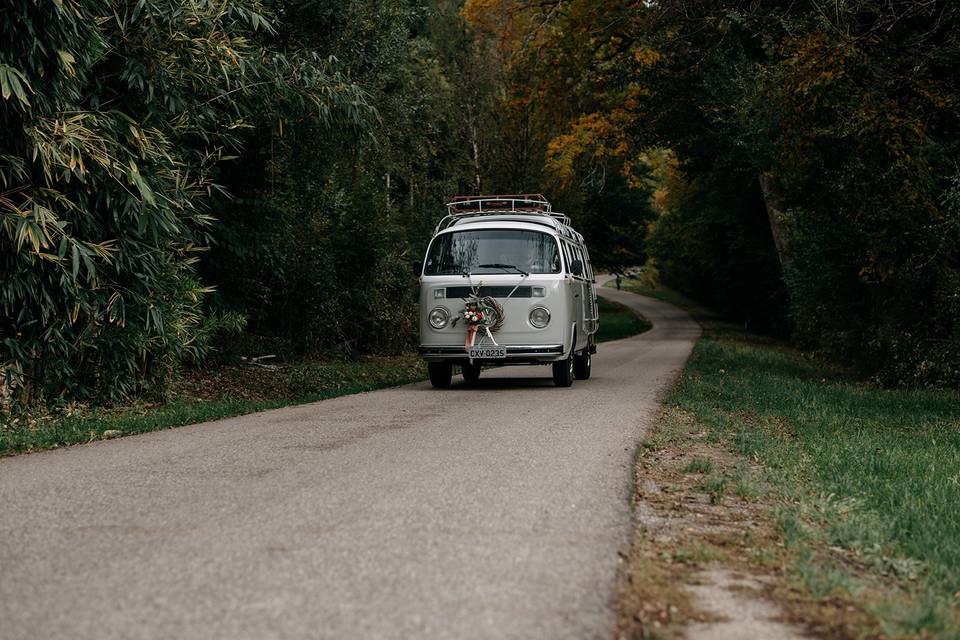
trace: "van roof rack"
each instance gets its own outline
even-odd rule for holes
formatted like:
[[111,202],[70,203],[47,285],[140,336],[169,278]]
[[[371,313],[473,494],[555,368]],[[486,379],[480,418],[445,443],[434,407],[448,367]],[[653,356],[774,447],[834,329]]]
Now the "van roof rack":
[[542,194],[521,194],[519,195],[494,195],[472,196],[457,196],[447,205],[449,214],[490,211],[531,212],[548,213],[552,212],[552,205]]
[[451,226],[454,222],[467,218],[508,214],[529,215],[548,218],[554,220],[561,231],[571,230],[571,221],[568,216],[553,211],[552,205],[542,194],[520,194],[512,195],[455,196],[447,205],[448,214],[436,227],[435,234]]

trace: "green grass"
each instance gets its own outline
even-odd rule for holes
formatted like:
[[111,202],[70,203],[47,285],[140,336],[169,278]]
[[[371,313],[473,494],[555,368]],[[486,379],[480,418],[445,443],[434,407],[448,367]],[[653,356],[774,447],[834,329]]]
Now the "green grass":
[[[873,575],[883,575],[899,588],[889,590],[890,602],[875,611],[897,633],[927,632],[935,637],[960,638],[960,626],[956,614],[960,590],[960,393],[948,390],[886,390],[855,380],[843,371],[776,344],[728,332],[710,335],[698,344],[677,388],[666,398],[710,430],[713,437],[726,442],[745,459],[757,461],[767,470],[763,485],[774,488],[786,506],[778,518],[781,535],[799,559],[793,571],[812,593],[824,595],[835,589],[855,590],[856,574],[822,560],[816,549],[843,548]],[[759,480],[745,477],[735,480],[735,493],[750,494]],[[722,478],[707,478],[711,495],[723,495]]]
[[598,302],[598,309],[600,316],[600,326],[596,336],[597,342],[603,342],[616,340],[639,334],[649,330],[652,326],[646,319],[639,316],[624,306],[599,297]]
[[720,555],[715,547],[710,546],[699,543],[692,543],[678,547],[672,553],[664,552],[671,562],[679,563],[694,566],[699,566],[719,559]]
[[720,504],[728,489],[728,479],[723,474],[716,474],[707,477],[700,485],[700,489],[705,493],[709,495],[712,504]]
[[704,458],[695,458],[687,464],[683,470],[685,473],[708,474],[713,470],[713,463],[710,459]]
[[354,362],[301,362],[274,369],[247,367],[228,367],[211,371],[188,373],[175,389],[174,398],[168,402],[155,405],[141,403],[117,408],[83,409],[37,418],[11,418],[0,422],[0,456],[54,448],[112,437],[142,433],[219,419],[410,383],[425,378],[425,365],[413,355],[393,358],[375,358]]

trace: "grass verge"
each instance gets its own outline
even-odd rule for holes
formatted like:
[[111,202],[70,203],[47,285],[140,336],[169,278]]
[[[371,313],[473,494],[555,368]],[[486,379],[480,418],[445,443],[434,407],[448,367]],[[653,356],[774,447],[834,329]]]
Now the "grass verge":
[[598,309],[600,316],[600,327],[596,336],[597,342],[611,341],[633,336],[647,331],[652,328],[650,322],[624,306],[602,298],[598,298]]
[[158,404],[140,402],[121,407],[93,409],[82,407],[51,415],[12,417],[0,423],[0,455],[22,453],[187,425],[405,384],[424,379],[426,367],[415,355],[388,358],[370,358],[353,362],[296,362],[272,368],[229,366],[208,370],[187,372],[175,388],[171,401]]
[[[697,347],[674,391],[667,396],[663,417],[638,456],[636,501],[641,529],[624,573],[638,580],[632,566],[658,565],[649,575],[675,581],[715,563],[773,579],[766,596],[774,598],[792,621],[821,636],[835,638],[960,638],[960,395],[950,390],[884,390],[853,379],[847,372],[765,339],[748,336],[727,328],[709,331]],[[664,617],[662,607],[651,614],[634,606],[636,588],[626,579],[621,604],[621,626],[633,637],[670,637],[666,624],[699,619],[688,602],[664,603],[665,611],[679,611],[682,615]],[[651,591],[649,582],[639,578],[640,590]]]

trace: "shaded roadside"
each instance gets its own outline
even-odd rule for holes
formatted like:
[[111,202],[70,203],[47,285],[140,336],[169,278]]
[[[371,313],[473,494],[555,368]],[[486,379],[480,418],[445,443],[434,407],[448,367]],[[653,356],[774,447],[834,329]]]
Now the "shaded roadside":
[[[637,458],[634,502],[638,528],[635,545],[623,565],[619,621],[623,637],[767,638],[808,634],[830,638],[960,638],[960,595],[959,496],[953,475],[960,466],[960,395],[948,390],[885,390],[855,379],[846,370],[732,326],[710,323]],[[727,626],[738,621],[743,625],[734,632]]]

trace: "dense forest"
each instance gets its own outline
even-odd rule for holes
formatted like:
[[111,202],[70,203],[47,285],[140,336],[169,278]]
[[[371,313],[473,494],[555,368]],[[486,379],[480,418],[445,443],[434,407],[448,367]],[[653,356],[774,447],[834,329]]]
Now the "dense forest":
[[416,267],[445,200],[456,193],[543,191],[584,230],[598,268],[638,267],[755,330],[777,334],[856,366],[888,384],[960,386],[960,7],[950,0],[737,1],[449,0],[0,0],[0,362],[6,391],[16,406],[52,405],[67,400],[109,402],[144,394],[161,396],[180,370],[263,349],[304,357],[343,357],[408,350],[414,341]]

